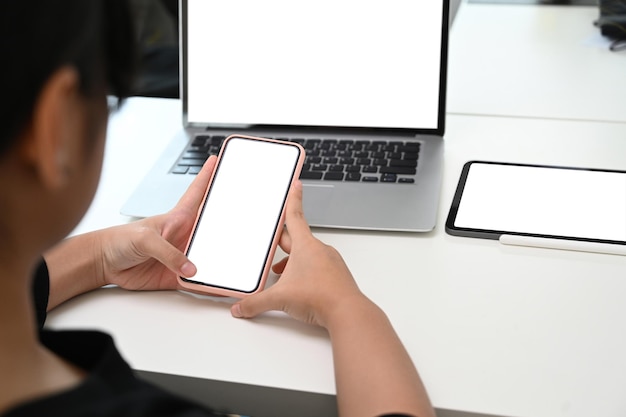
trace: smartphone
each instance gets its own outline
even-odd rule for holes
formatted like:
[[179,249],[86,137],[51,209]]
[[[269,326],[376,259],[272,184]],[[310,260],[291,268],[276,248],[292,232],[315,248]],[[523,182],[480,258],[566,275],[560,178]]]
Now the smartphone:
[[446,223],[446,231],[450,235],[495,239],[503,235],[511,235],[561,239],[614,244],[626,244],[626,172],[622,171],[476,161],[471,161],[464,165]]
[[178,281],[182,288],[202,293],[240,298],[261,291],[264,287],[284,224],[285,208],[292,183],[299,177],[305,155],[304,149],[296,143],[246,136],[229,136],[223,143],[215,168],[186,248],[186,255],[197,266],[197,274],[191,279],[179,277]]

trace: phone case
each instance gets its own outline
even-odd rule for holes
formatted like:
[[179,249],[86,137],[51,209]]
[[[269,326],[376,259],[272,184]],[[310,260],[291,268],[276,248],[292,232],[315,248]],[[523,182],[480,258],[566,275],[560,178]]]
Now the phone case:
[[[279,242],[282,231],[284,227],[278,226],[272,238],[270,249],[256,290],[252,292],[245,292],[202,284],[188,281],[181,277],[178,277],[178,283],[182,290],[190,291],[196,293],[229,297],[242,298],[259,292],[264,289],[270,270],[277,246]],[[294,146],[299,148],[299,157],[292,177],[289,182],[289,191],[281,211],[278,224],[284,226],[286,204],[291,193],[291,188],[294,181],[298,179],[305,159],[305,151],[303,147],[297,143],[287,142],[272,139],[242,135],[231,135],[224,140],[216,164],[217,168],[226,149],[227,142],[235,138],[241,138],[276,143],[287,146]],[[216,174],[217,170],[215,169],[211,177],[198,212],[192,231],[185,247],[185,253],[188,253],[196,229],[200,220],[203,208],[209,195],[210,190]]]

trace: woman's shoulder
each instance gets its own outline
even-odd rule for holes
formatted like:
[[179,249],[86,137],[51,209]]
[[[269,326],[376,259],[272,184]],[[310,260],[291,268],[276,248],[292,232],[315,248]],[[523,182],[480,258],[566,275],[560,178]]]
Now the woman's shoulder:
[[4,417],[14,417],[38,415],[71,417],[75,416],[96,415],[103,417],[116,416],[138,417],[159,415],[164,416],[206,417],[219,416],[202,406],[181,398],[137,377],[135,373],[120,355],[111,337],[105,333],[94,331],[62,331],[42,330],[41,341],[48,349],[86,372],[86,376],[81,384],[70,390],[34,400],[16,407],[8,412]]

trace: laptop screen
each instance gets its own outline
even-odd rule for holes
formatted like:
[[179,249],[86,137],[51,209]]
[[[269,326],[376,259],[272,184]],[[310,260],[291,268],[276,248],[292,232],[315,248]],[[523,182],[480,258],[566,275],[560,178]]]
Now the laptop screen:
[[445,73],[442,69],[444,45],[444,0],[326,0],[304,1],[282,0],[188,0],[183,13],[185,98],[187,123],[218,126],[273,125],[430,129],[441,129],[443,106],[443,85]]

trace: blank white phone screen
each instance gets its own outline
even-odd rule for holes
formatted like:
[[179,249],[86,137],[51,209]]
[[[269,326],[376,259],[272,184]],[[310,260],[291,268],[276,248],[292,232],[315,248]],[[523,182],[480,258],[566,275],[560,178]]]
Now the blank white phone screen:
[[626,173],[570,169],[473,163],[470,168],[461,199],[454,226],[464,228],[603,240],[626,241]]
[[192,281],[242,292],[253,292],[258,287],[277,227],[285,203],[300,153],[299,148],[295,146],[234,137],[226,142],[223,156],[219,163],[188,252],[188,257],[197,267],[198,272]]

